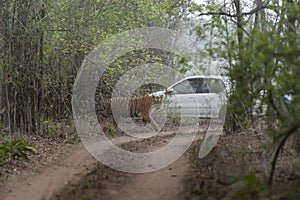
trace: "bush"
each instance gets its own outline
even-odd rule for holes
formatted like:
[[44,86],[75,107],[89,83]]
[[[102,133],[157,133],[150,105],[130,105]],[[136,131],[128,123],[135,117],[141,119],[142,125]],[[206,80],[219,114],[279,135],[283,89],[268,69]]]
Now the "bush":
[[0,144],[0,163],[1,163],[10,158],[15,159],[23,158],[25,161],[29,161],[28,155],[31,154],[37,154],[37,150],[21,138],[17,139],[11,138],[4,138],[2,142]]

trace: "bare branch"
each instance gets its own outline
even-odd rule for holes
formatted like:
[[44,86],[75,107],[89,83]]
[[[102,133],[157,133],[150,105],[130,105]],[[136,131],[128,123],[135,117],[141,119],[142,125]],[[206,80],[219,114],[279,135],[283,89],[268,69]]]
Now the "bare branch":
[[238,14],[232,14],[225,12],[222,10],[220,10],[216,12],[211,12],[201,13],[197,16],[212,15],[217,15],[231,17],[240,17],[250,15],[252,15],[256,13],[261,10],[265,9],[269,9],[270,7],[266,5],[263,4],[265,4],[265,0],[261,5],[259,5],[250,11],[249,12],[245,12]]
[[293,123],[287,128],[280,133],[281,136],[276,145],[273,152],[271,160],[271,169],[269,178],[268,183],[270,185],[272,185],[274,173],[275,173],[276,162],[278,158],[280,150],[283,146],[284,145],[286,140],[300,127],[300,124],[296,122],[294,123]]

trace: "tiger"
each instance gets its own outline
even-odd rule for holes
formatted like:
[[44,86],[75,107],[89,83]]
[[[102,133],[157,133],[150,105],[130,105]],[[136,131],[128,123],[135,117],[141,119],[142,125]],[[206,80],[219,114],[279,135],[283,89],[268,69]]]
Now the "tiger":
[[[104,106],[106,111],[106,116],[112,116],[113,114],[113,110],[118,112],[113,116],[119,119],[121,117],[127,118],[128,117],[137,117],[141,114],[142,120],[145,124],[151,123],[153,127],[157,132],[158,128],[158,127],[155,121],[151,118],[150,113],[152,106],[153,105],[157,105],[161,104],[162,100],[162,97],[150,95],[144,95],[146,96],[134,97],[117,97],[111,98],[107,100],[104,102]],[[113,107],[114,109],[111,108]]]

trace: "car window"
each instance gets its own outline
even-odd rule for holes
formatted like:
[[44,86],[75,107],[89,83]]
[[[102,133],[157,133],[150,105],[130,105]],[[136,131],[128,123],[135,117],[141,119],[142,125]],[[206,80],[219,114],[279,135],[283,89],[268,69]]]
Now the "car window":
[[174,94],[187,94],[204,93],[209,93],[209,89],[207,85],[205,80],[202,78],[192,78],[194,79],[189,79],[181,82],[174,86],[173,89]]
[[206,82],[209,89],[211,93],[219,93],[224,91],[225,87],[224,82],[220,79],[207,79]]
[[206,80],[202,78],[197,78],[193,79],[190,79],[191,84],[194,89],[195,93],[209,93],[209,88],[207,87]]
[[203,79],[203,80],[196,93],[209,93],[210,92],[206,82],[206,79]]
[[191,94],[195,93],[195,89],[192,86],[189,80],[185,80],[181,82],[174,86],[173,87],[173,93],[176,94]]

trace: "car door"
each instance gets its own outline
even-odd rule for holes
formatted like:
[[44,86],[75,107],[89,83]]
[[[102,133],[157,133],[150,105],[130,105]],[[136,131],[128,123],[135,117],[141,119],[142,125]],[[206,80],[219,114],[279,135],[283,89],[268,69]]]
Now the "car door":
[[213,78],[204,78],[203,80],[202,91],[199,93],[195,94],[200,106],[200,116],[203,117],[215,118],[219,116],[219,112],[222,106],[226,104],[225,87],[224,83],[221,79]]
[[210,102],[211,98],[210,96],[209,89],[206,83],[206,79],[201,77],[200,78],[196,78],[190,79],[190,80],[196,89],[194,94],[196,101],[196,106],[195,111],[197,112],[195,115],[195,116],[200,117],[208,117],[210,116],[211,108]]
[[197,111],[198,103],[196,99],[195,93],[195,89],[191,83],[189,79],[180,82],[169,88],[169,91],[172,91],[172,95],[169,95],[168,98],[169,108],[173,111],[182,116],[186,116],[191,117],[196,116],[198,112]]

